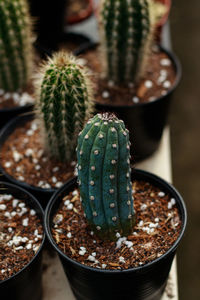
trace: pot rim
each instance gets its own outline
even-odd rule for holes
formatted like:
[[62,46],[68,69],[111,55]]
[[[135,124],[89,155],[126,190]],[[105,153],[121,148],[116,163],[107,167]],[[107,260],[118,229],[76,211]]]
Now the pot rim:
[[[14,274],[10,277],[2,281],[0,281],[0,286],[5,283],[11,280],[15,277],[19,275],[27,268],[31,265],[31,264],[37,257],[40,253],[43,247],[45,241],[46,235],[46,234],[43,222],[43,217],[41,219],[41,223],[43,227],[43,238],[40,246],[37,252],[29,262],[20,270],[16,273]],[[44,215],[44,211],[41,205],[37,199],[29,192],[21,187],[14,184],[2,181],[0,181],[0,185],[3,185],[8,187],[9,190],[9,187],[17,189],[25,194],[26,194],[35,202],[37,207],[41,212],[42,216],[45,216]]]
[[99,273],[114,274],[136,272],[141,270],[145,270],[149,268],[153,265],[164,259],[168,256],[174,251],[175,251],[183,236],[185,231],[187,220],[187,212],[185,204],[181,196],[177,190],[169,183],[160,177],[156,175],[146,171],[138,169],[132,169],[132,175],[136,174],[143,177],[148,180],[154,184],[162,185],[171,195],[175,195],[179,202],[179,213],[182,218],[182,227],[179,236],[172,246],[172,247],[167,250],[161,257],[157,258],[151,262],[150,262],[145,265],[137,267],[124,270],[108,270],[95,268],[88,266],[82,264],[72,259],[62,252],[54,240],[52,236],[50,224],[50,216],[53,206],[58,199],[59,195],[63,193],[66,188],[73,186],[76,184],[77,177],[75,177],[63,185],[51,198],[45,210],[44,217],[44,222],[45,232],[48,239],[55,251],[63,258],[69,262],[74,264],[78,267],[85,270]]
[[[16,127],[13,125],[16,125],[23,121],[23,119],[26,119],[27,117],[27,122],[33,118],[35,114],[33,113],[35,112],[30,112],[22,114],[21,114],[15,117],[5,124],[0,131],[0,152],[1,154],[3,144],[4,144],[6,139],[3,138],[6,137],[6,138],[11,135],[17,126]],[[12,183],[25,189],[28,189],[34,192],[39,193],[49,193],[53,194],[53,193],[58,190],[54,188],[43,188],[31,185],[26,182],[20,181],[15,178],[7,173],[5,169],[3,167],[1,163],[0,164],[0,173],[2,173],[2,175],[6,177],[6,179],[10,181]],[[11,133],[7,134],[7,130],[8,131],[11,126],[13,129]],[[4,139],[3,141],[2,143],[2,139]]]
[[[163,51],[170,59],[174,67],[176,73],[176,77],[173,86],[168,90],[166,94],[156,98],[155,100],[148,102],[142,102],[130,105],[115,105],[108,103],[103,104],[94,100],[94,102],[97,106],[102,107],[107,107],[111,109],[114,108],[128,108],[148,106],[155,104],[161,101],[173,93],[180,81],[182,76],[182,69],[180,61],[176,55],[171,51],[160,45],[157,45],[161,51]],[[86,51],[91,50],[99,46],[100,44],[95,42],[91,42],[84,45],[78,49],[77,48],[76,55],[78,57],[86,52]]]

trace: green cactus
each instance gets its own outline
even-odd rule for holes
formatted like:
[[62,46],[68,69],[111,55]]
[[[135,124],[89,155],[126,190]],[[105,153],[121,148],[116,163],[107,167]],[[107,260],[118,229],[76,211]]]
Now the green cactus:
[[102,39],[102,51],[106,64],[105,69],[107,79],[114,81],[116,83],[121,83],[126,84],[130,82],[135,82],[143,75],[148,58],[150,48],[152,41],[152,36],[153,20],[151,10],[152,4],[147,0],[103,0],[101,11],[101,25],[100,27]]
[[10,92],[14,91],[18,91],[26,86],[30,78],[32,70],[32,58],[33,54],[32,45],[31,38],[32,40],[31,31],[31,22],[26,1],[24,0],[1,0],[0,3],[0,88]]
[[78,179],[83,208],[87,219],[91,227],[101,238],[115,240],[117,232],[124,235],[128,235],[133,228],[134,222],[134,214],[131,179],[130,158],[130,149],[129,134],[125,127],[123,121],[119,120],[112,114],[105,113],[104,115],[98,114],[89,121],[79,136],[77,149],[78,167]]
[[62,161],[66,161],[70,162],[74,157],[76,152],[75,150],[77,143],[78,134],[83,127],[86,120],[88,120],[93,109],[92,100],[92,92],[91,83],[86,69],[79,65],[78,61],[72,56],[64,52],[55,53],[53,57],[48,59],[41,68],[40,77],[36,84],[36,88],[38,103],[38,112],[42,121],[46,144],[46,148],[49,149],[52,155]]

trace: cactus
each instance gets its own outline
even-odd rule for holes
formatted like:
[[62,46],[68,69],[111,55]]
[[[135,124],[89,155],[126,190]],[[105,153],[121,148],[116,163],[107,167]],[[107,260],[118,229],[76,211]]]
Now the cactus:
[[102,51],[104,59],[106,62],[105,70],[107,79],[114,81],[116,83],[121,83],[126,84],[130,82],[136,82],[144,73],[152,40],[153,18],[150,0],[103,0],[101,11],[101,24],[100,28],[102,39]]
[[1,0],[0,3],[0,88],[1,88],[8,92],[17,91],[27,86],[27,84],[30,78],[32,70],[32,54],[33,56],[31,37],[31,22],[26,1],[24,0]]
[[49,149],[52,155],[62,161],[70,162],[74,157],[76,152],[75,150],[77,143],[78,134],[83,127],[85,122],[89,118],[93,108],[91,99],[92,95],[91,83],[86,69],[80,66],[74,57],[64,52],[55,53],[53,57],[48,59],[41,68],[40,77],[36,83],[36,87],[38,106],[38,112],[42,121],[46,144],[46,148]]
[[132,191],[130,161],[130,149],[129,134],[124,125],[123,121],[119,120],[112,114],[105,113],[104,115],[99,114],[89,120],[82,132],[80,134],[78,140],[77,154],[78,162],[78,179],[83,208],[89,224],[93,231],[103,239],[116,240],[116,232],[127,236],[133,228],[134,222],[134,215]]

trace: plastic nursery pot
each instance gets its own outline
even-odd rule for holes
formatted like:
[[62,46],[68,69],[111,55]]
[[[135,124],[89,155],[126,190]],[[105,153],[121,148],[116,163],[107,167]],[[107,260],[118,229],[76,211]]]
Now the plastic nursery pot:
[[[73,32],[65,32],[67,33],[63,33],[62,37],[59,42],[56,49],[57,51],[59,48],[59,44],[65,44],[66,42],[66,48],[67,50],[67,45],[69,45],[69,51],[72,51],[74,55],[76,55],[76,51],[80,48],[91,43],[91,39],[88,37],[86,35]],[[36,40],[35,45],[35,47],[39,53],[42,59],[46,59],[47,56],[52,56],[55,50],[55,49],[45,44],[38,40]],[[74,49],[71,49],[72,45]]]
[[8,122],[13,118],[20,114],[26,113],[27,112],[31,112],[33,109],[33,105],[29,104],[29,105],[13,107],[11,108],[6,108],[0,109],[0,128],[1,128]]
[[[56,190],[57,189],[46,189],[29,185],[28,183],[20,181],[9,175],[0,163],[0,172],[3,176],[3,180],[14,184],[20,187],[25,189],[35,196],[38,200],[42,206],[44,208],[45,208],[50,198]],[[21,127],[26,123],[34,119],[34,113],[28,113],[26,114],[20,115],[13,119],[3,127],[0,133],[0,154],[1,156],[2,147],[4,143],[7,139],[17,127]]]
[[[42,250],[45,238],[45,233],[44,238],[38,251],[31,261],[22,269],[20,271],[9,278],[0,282],[0,291],[1,299],[12,300],[42,300]],[[12,184],[7,183],[3,182],[0,182],[0,194],[8,193],[26,202],[28,206],[34,209],[41,220],[41,224],[43,221],[43,211],[41,206],[37,200],[28,192],[23,189]]]
[[[176,78],[174,84],[170,90],[168,90],[167,94],[155,99],[154,101],[129,105],[122,105],[102,104],[98,102],[95,103],[96,110],[99,112],[113,112],[121,119],[125,122],[126,126],[130,132],[130,140],[132,144],[132,148],[133,153],[131,153],[135,161],[139,161],[153,154],[157,149],[159,145],[162,136],[163,130],[167,123],[167,119],[171,101],[172,99],[172,95],[177,86],[180,81],[181,75],[181,66],[176,56],[172,53],[160,47],[162,51],[166,53],[170,58],[175,69],[176,74]],[[76,54],[80,55],[84,53],[88,50],[94,49],[99,45],[92,43],[94,44],[86,45],[79,49]]]
[[[93,11],[93,0],[84,0],[87,6],[85,8],[74,14],[68,15],[66,17],[66,24],[72,25],[77,24],[81,22],[86,20],[87,19],[92,15]],[[74,0],[72,1],[75,2]]]
[[170,13],[172,2],[171,4],[171,0],[154,0],[155,2],[159,2],[163,4],[166,8],[166,12],[165,13],[158,23],[157,22],[156,29],[156,34],[155,32],[157,42],[160,42],[161,38],[161,35],[163,27],[167,21]]
[[52,1],[42,0],[44,1],[36,0],[29,0],[31,16],[35,19],[34,28],[37,35],[37,39],[38,43],[42,45],[48,49],[56,50],[59,42],[62,37],[64,30],[64,18],[67,1],[66,0]]
[[173,245],[165,254],[151,262],[143,266],[129,269],[127,270],[105,270],[89,267],[81,264],[71,259],[60,250],[52,236],[51,230],[54,216],[62,200],[62,198],[75,188],[77,188],[76,177],[67,183],[59,190],[55,193],[48,204],[45,213],[45,228],[47,236],[50,242],[59,255],[65,272],[69,280],[73,292],[77,300],[109,300],[113,299],[118,300],[127,300],[131,299],[138,300],[159,300],[165,288],[169,273],[177,247],[185,231],[187,215],[185,206],[183,200],[174,187],[162,179],[150,173],[139,170],[134,170],[132,173],[132,180],[138,180],[147,181],[158,187],[163,191],[170,194],[176,201],[182,223],[181,231],[179,237]]

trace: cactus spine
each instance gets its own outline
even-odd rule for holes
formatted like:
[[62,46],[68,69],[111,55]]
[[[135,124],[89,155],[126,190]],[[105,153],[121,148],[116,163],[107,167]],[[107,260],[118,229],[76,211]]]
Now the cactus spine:
[[31,28],[31,22],[26,1],[24,0],[1,0],[0,3],[0,87],[6,91],[18,91],[26,86],[30,78],[32,70],[32,55]]
[[149,0],[103,0],[101,11],[101,36],[103,37],[102,44],[102,49],[105,57],[106,65],[106,73],[107,79],[111,80],[117,83],[121,83],[126,84],[138,80],[138,78],[142,76],[148,59],[148,54],[152,39],[152,30],[151,5],[149,4]]
[[134,215],[132,191],[130,161],[130,149],[129,134],[124,125],[123,121],[119,120],[113,115],[106,113],[102,115],[98,114],[89,121],[79,136],[77,149],[78,167],[78,177],[79,181],[81,198],[86,217],[91,227],[101,238],[115,240],[116,238],[116,232],[126,235],[130,233],[133,228],[134,222]]
[[78,60],[64,52],[54,54],[41,68],[41,75],[36,85],[39,112],[43,125],[46,143],[46,148],[49,149],[52,155],[63,161],[69,161],[74,158],[78,134],[83,127],[85,122],[90,116],[92,112],[92,92],[90,80],[85,69],[78,64]]

